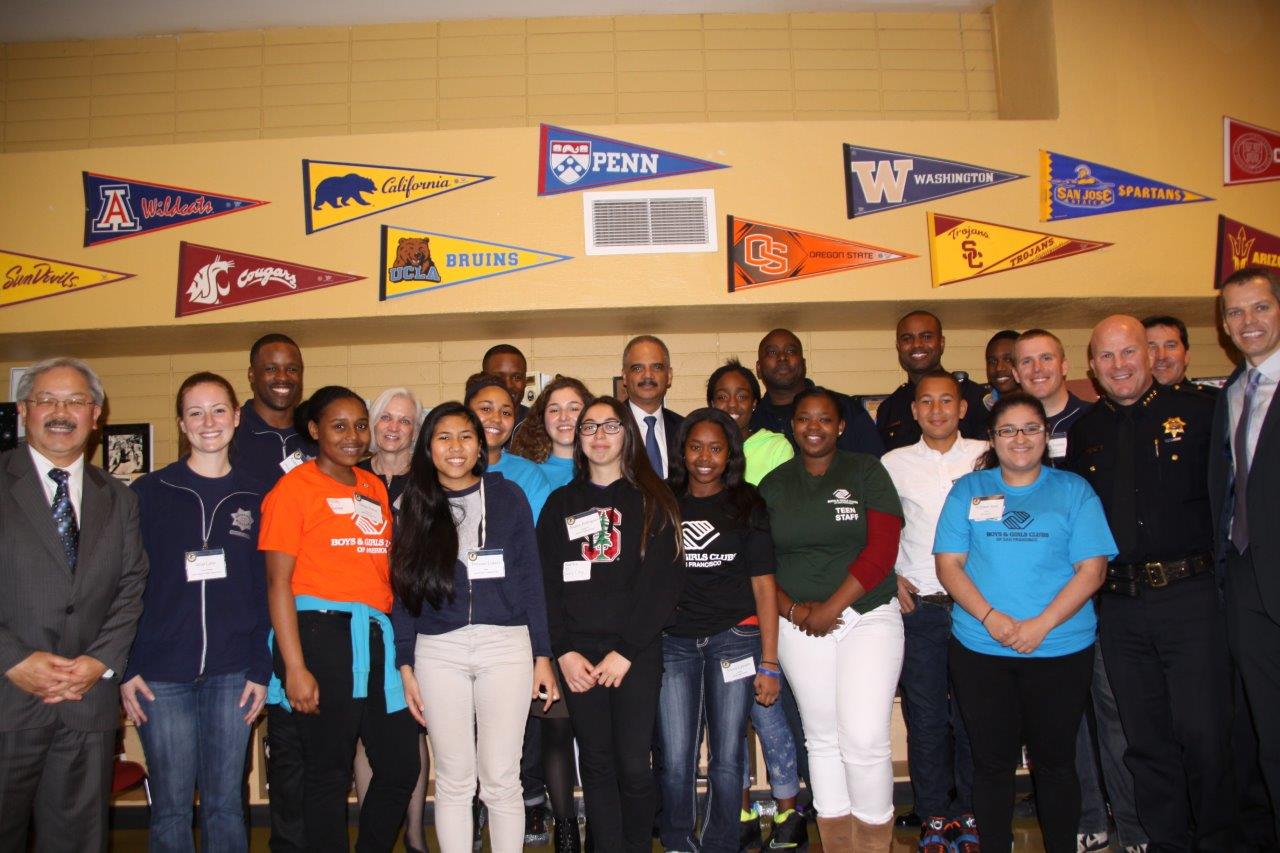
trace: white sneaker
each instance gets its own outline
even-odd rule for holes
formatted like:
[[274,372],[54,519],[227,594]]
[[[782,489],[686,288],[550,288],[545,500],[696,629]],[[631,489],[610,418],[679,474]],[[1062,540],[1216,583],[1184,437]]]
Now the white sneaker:
[[1082,834],[1077,834],[1077,853],[1093,853],[1093,851],[1106,851],[1109,847],[1109,835],[1105,832],[1100,833]]

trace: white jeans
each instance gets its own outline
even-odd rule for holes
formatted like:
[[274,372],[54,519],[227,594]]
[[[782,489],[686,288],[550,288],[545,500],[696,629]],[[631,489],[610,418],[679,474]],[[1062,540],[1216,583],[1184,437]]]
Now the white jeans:
[[893,818],[893,779],[890,732],[892,705],[904,657],[904,630],[899,605],[895,599],[861,616],[850,632],[837,641],[832,636],[810,637],[786,620],[781,620],[779,643],[780,662],[797,701],[805,735],[814,808],[821,817],[838,817],[850,814],[869,824],[881,824]]
[[415,650],[415,674],[423,700],[429,736],[436,765],[435,824],[441,853],[469,853],[472,849],[472,802],[478,774],[481,800],[488,806],[490,839],[493,853],[520,853],[524,838],[524,811],[520,769],[524,730],[529,713],[534,659],[526,626],[470,625],[442,635],[418,635]]

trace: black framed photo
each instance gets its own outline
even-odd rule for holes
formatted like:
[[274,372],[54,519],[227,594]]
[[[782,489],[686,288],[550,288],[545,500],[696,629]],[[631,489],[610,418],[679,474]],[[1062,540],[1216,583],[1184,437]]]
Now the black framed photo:
[[130,482],[151,471],[152,449],[151,425],[147,422],[138,424],[117,424],[105,426],[103,430],[102,452],[103,456],[102,463],[104,469],[110,474],[125,482]]

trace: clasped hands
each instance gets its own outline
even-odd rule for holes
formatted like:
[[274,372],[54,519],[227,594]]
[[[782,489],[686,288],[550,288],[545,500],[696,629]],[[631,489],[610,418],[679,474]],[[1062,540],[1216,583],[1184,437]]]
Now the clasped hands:
[[827,601],[820,602],[808,602],[796,603],[791,615],[791,622],[804,633],[813,637],[824,637],[844,623],[841,617],[844,608]]
[[100,661],[87,655],[80,655],[72,660],[49,652],[36,651],[10,668],[5,674],[18,688],[41,699],[45,704],[54,704],[66,701],[80,701],[89,690],[101,680],[108,667]]
[[1042,615],[1024,620],[1017,620],[993,608],[987,615],[982,623],[990,635],[1003,646],[1022,654],[1030,654],[1036,650],[1052,627]]
[[577,693],[584,693],[596,686],[611,687],[619,687],[631,667],[631,661],[615,651],[611,651],[598,663],[593,665],[580,653],[570,651],[559,657],[559,661],[561,672],[570,691]]

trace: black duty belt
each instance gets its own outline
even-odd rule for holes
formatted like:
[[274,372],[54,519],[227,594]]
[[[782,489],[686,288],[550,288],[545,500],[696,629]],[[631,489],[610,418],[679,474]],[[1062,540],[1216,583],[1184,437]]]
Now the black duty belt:
[[927,595],[918,595],[916,596],[920,602],[943,606],[952,606],[953,600],[949,594],[942,593]]
[[1213,566],[1212,555],[1205,553],[1176,560],[1126,564],[1112,563],[1107,566],[1107,576],[1102,589],[1108,592],[1136,598],[1142,586],[1158,590],[1170,584],[1211,570]]

